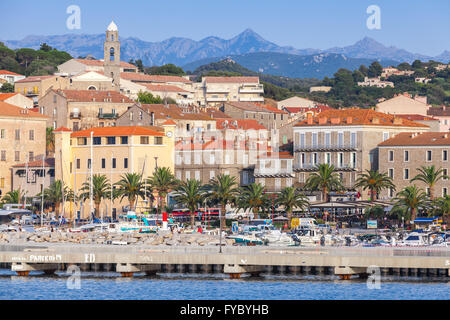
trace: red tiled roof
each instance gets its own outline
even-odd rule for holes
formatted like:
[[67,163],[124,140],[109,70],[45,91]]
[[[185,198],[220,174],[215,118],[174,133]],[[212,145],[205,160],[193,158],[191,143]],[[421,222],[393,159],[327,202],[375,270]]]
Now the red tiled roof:
[[120,75],[121,78],[126,80],[142,82],[165,82],[186,83],[190,83],[191,81],[179,76],[154,75],[150,75],[130,72],[122,72]]
[[19,74],[6,70],[0,70],[0,75],[6,75],[4,74],[9,75],[22,76],[24,75]]
[[275,107],[273,107],[269,105],[266,105],[256,104],[266,109],[271,112],[275,113],[288,114],[288,112],[284,110],[281,110]]
[[37,82],[54,77],[57,77],[53,75],[47,75],[45,76],[31,76],[21,80],[14,82],[17,83],[35,82]]
[[142,84],[146,87],[151,91],[158,92],[189,92],[185,90],[173,85],[164,85],[146,84]]
[[3,116],[11,117],[32,118],[40,118],[47,119],[48,117],[42,114],[35,112],[19,107],[0,101],[0,117]]
[[270,110],[254,103],[246,102],[226,102],[226,104],[243,110],[257,112],[271,112]]
[[57,90],[56,92],[60,93],[70,101],[85,102],[105,102],[105,99],[111,99],[111,102],[116,103],[134,103],[134,101],[122,94],[116,91],[108,91],[86,90]]
[[[42,167],[43,165],[43,159],[39,159],[31,162],[19,164],[12,166],[15,167],[27,167],[25,166],[32,167]],[[44,163],[44,167],[54,167],[55,165],[55,159],[53,158],[46,158]]]
[[[100,60],[82,59],[74,59],[74,60],[89,66],[104,66],[104,60]],[[121,60],[120,65],[121,67],[126,68],[132,68],[137,69],[137,67],[136,66],[126,62],[122,61]]]
[[211,83],[259,83],[259,77],[204,77],[205,81]]
[[404,133],[400,133],[389,139],[379,144],[379,146],[450,146],[450,133],[438,132],[429,132],[415,133],[408,132]]
[[213,119],[209,117],[206,113],[201,112],[197,113],[183,113],[181,108],[174,104],[170,104],[166,105],[162,104],[142,104],[141,108],[149,114],[153,111],[155,119],[169,119],[169,118],[177,120],[208,120],[212,121]]
[[64,127],[60,127],[56,129],[55,128],[54,132],[72,132],[72,130],[68,128]]
[[330,107],[325,105],[318,105],[314,107],[283,107],[287,112],[292,113],[302,113],[310,111],[315,111],[313,112],[319,113],[323,111],[334,109]]
[[166,120],[163,124],[162,122],[161,126],[170,126],[175,125],[176,127],[176,122],[170,119]]
[[338,126],[359,125],[382,126],[409,127],[419,127],[428,128],[428,126],[420,123],[415,122],[389,114],[378,112],[371,109],[341,109],[343,110],[330,109],[322,112],[312,118],[312,123],[308,125],[308,120],[304,120],[297,123],[294,127],[305,126]]
[[211,118],[218,119],[231,118],[230,116],[220,110],[219,110],[212,108],[205,108],[204,112],[210,116]]
[[216,119],[216,129],[220,130],[225,129],[231,129],[252,130],[267,130],[267,128],[260,124],[259,124],[257,120],[251,119],[239,119],[229,118],[225,118],[223,119]]
[[261,159],[293,159],[294,157],[293,155],[288,152],[267,152],[267,153],[262,155],[257,158]]
[[438,121],[438,120],[431,117],[423,116],[424,115],[412,114],[396,114],[397,117],[400,117],[408,120],[415,121],[430,121],[434,120]]
[[0,101],[4,101],[18,94],[19,93],[0,93]]
[[433,116],[450,116],[450,107],[446,106],[443,106],[439,107],[432,107],[428,109],[427,114]]
[[70,137],[90,137],[91,131],[92,131],[94,137],[109,136],[131,136],[135,135],[146,136],[164,136],[164,133],[153,130],[146,127],[138,126],[128,126],[124,127],[99,127],[78,131],[72,133]]

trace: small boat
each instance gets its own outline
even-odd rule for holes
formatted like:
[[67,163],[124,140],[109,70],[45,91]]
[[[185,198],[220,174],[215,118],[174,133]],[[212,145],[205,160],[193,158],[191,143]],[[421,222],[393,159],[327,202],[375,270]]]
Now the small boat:
[[406,246],[424,246],[428,245],[428,235],[424,233],[414,232],[411,233],[400,243]]
[[255,234],[241,235],[237,234],[239,235],[232,235],[225,237],[228,239],[234,239],[235,243],[239,244],[252,245],[263,245],[264,243],[264,241],[256,236]]

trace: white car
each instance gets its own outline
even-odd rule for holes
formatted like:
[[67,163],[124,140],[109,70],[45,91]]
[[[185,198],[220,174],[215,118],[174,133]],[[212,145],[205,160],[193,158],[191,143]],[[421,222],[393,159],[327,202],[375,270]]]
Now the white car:
[[238,212],[230,211],[225,214],[226,219],[235,219],[240,220],[250,218],[253,216],[253,213],[249,212],[244,212],[240,211]]

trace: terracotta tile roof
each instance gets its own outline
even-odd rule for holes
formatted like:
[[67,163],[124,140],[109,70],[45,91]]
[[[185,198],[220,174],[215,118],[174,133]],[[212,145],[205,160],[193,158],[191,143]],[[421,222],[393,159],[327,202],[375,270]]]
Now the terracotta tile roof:
[[287,112],[292,114],[292,113],[296,114],[297,113],[304,113],[309,111],[313,111],[314,112],[319,113],[324,111],[334,109],[330,107],[325,105],[318,105],[314,107],[283,107]]
[[116,103],[134,103],[134,101],[122,94],[116,91],[107,91],[85,90],[56,90],[56,92],[60,93],[70,101],[83,102],[105,102],[105,99],[111,99],[111,102]]
[[0,101],[0,117],[6,116],[7,117],[11,117],[32,118],[38,118],[47,119],[48,117],[42,114],[35,112],[19,107],[3,102]]
[[130,72],[122,72],[120,75],[122,79],[140,82],[158,82],[163,83],[167,82],[184,83],[190,83],[191,81],[179,76],[154,75],[150,75]]
[[293,159],[294,157],[293,155],[288,152],[268,152],[264,154],[259,156],[258,155],[258,159]]
[[205,108],[204,112],[210,116],[211,118],[218,119],[231,118],[230,116],[220,110],[219,110],[212,108]]
[[450,133],[438,132],[429,132],[415,133],[408,132],[404,133],[400,133],[393,137],[379,144],[379,146],[450,146]]
[[259,77],[204,77],[205,81],[208,83],[259,83]]
[[201,112],[197,113],[183,113],[181,108],[174,104],[168,104],[167,106],[162,104],[142,104],[141,108],[149,114],[153,111],[155,119],[164,119],[187,120],[207,120],[212,121],[213,119],[209,117],[206,113]]
[[163,126],[170,126],[175,125],[176,127],[176,122],[172,121],[174,120],[169,119],[167,120],[160,125]]
[[431,117],[423,116],[424,115],[412,114],[398,114],[395,116],[402,118],[413,121],[434,121],[432,120],[438,121],[438,120]]
[[64,127],[60,127],[56,129],[52,132],[72,132],[72,130],[68,128]]
[[229,118],[225,118],[223,119],[216,119],[216,129],[220,130],[224,129],[228,129],[255,130],[267,130],[267,128],[260,124],[259,124],[257,120],[251,119],[239,119]]
[[273,107],[269,105],[264,105],[256,103],[258,104],[256,105],[263,107],[261,108],[265,108],[268,111],[275,113],[286,114],[288,114],[288,112],[284,110],[281,110],[275,107]]
[[[15,165],[12,167],[25,167],[28,165],[28,167],[42,167],[43,165],[43,159],[40,159],[30,162],[27,163],[29,164],[24,163]],[[53,158],[46,158],[44,163],[44,167],[54,167],[55,165],[55,159]]]
[[31,76],[21,80],[14,82],[17,83],[35,82],[39,82],[43,80],[55,77],[57,76],[51,75],[47,75],[45,76]]
[[439,107],[432,107],[428,109],[427,114],[433,116],[450,116],[450,107],[446,106],[443,106]]
[[[250,150],[248,143],[244,140],[239,140],[237,146],[234,140],[208,140],[203,143],[183,140],[180,140],[175,143],[175,147],[176,151],[208,150],[235,150],[233,151],[242,150],[240,151]],[[267,143],[256,143],[253,150],[266,152],[271,150]]]
[[[73,59],[76,61],[82,63],[86,65],[93,66],[104,66],[104,60],[100,60],[82,59]],[[120,65],[121,67],[126,68],[132,68],[137,69],[137,67],[136,66],[126,62],[122,61],[121,60]]]
[[151,91],[158,92],[177,92],[181,93],[186,92],[190,92],[173,85],[165,85],[147,84],[142,84]]
[[22,76],[24,75],[19,74],[6,70],[0,70],[0,75],[13,75],[18,76]]
[[243,110],[257,112],[273,112],[268,109],[254,103],[246,102],[226,102],[226,104]]
[[419,127],[428,128],[428,126],[420,123],[415,122],[388,114],[377,112],[371,109],[344,109],[340,110],[334,109],[330,109],[322,112],[312,118],[312,123],[308,123],[309,119],[298,122],[294,127],[305,126],[339,126],[358,125],[381,126],[408,127]]
[[19,93],[0,93],[0,101],[4,101],[18,94]]
[[135,135],[146,136],[164,136],[164,133],[151,129],[147,127],[139,126],[129,126],[127,127],[99,127],[78,131],[72,133],[70,137],[90,137],[91,131],[93,131],[93,137],[110,136],[131,136]]

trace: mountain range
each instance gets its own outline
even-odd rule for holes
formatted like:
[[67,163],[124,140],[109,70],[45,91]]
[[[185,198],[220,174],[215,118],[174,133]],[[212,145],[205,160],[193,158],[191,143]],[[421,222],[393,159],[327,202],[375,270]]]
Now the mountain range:
[[[335,60],[333,65],[339,68],[341,63],[342,67],[359,63],[359,59],[365,63],[376,60],[394,64],[402,62],[411,62],[417,59],[424,61],[431,59],[447,63],[450,59],[450,52],[446,51],[435,57],[409,52],[392,46],[387,47],[371,38],[367,37],[349,46],[332,48],[325,50],[308,48],[300,50],[290,46],[280,46],[263,38],[251,29],[247,29],[238,35],[228,40],[213,36],[197,41],[186,38],[175,37],[159,42],[152,42],[144,41],[134,37],[120,38],[121,44],[121,60],[126,61],[133,59],[142,59],[145,66],[160,65],[171,63],[181,66],[185,66],[197,61],[217,61],[229,56],[246,67],[255,71],[268,72],[275,72],[285,68],[269,65],[274,56],[284,61],[294,69],[300,68],[297,74],[316,76],[325,74],[329,76],[329,71],[322,72],[321,68],[328,71],[329,67],[320,68],[320,62],[316,62],[313,67],[319,67],[318,72],[302,71],[302,68],[311,68],[311,63],[320,60],[325,61],[329,59]],[[103,58],[103,43],[105,38],[104,34],[91,35],[83,34],[67,34],[63,35],[42,36],[30,35],[21,40],[7,40],[3,41],[9,48],[31,48],[36,49],[44,42],[57,49],[68,52],[74,57],[91,55],[98,59]],[[283,70],[274,74],[289,76]],[[270,53],[274,55],[265,55],[261,53]],[[250,63],[249,59],[256,59]]]

